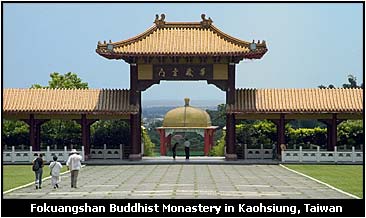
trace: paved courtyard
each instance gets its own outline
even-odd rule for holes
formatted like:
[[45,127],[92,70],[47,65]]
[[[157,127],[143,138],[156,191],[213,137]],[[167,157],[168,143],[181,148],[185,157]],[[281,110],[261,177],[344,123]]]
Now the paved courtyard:
[[266,199],[275,198],[287,198],[291,199],[304,198],[352,198],[317,182],[292,172],[278,165],[182,165],[124,165],[102,166],[87,166],[82,169],[79,175],[78,189],[70,189],[70,173],[62,175],[61,187],[55,191],[50,184],[50,179],[45,180],[41,190],[36,190],[33,185],[4,194],[4,198],[51,198],[126,198],[130,199],[135,198],[153,199],[160,198],[169,198],[173,199],[190,198],[251,198],[249,199],[262,198]]

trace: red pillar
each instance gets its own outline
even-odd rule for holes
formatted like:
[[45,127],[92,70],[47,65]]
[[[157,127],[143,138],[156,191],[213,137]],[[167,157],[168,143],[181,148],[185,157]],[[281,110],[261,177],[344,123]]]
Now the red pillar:
[[326,123],[327,127],[327,149],[328,151],[332,151],[333,150],[332,148],[332,144],[331,129],[331,123],[329,122],[330,123]]
[[160,137],[160,154],[161,156],[165,156],[166,154],[166,149],[165,142],[166,144],[165,130],[163,129],[159,129]]
[[80,120],[75,120],[77,123],[81,125],[82,137],[82,146],[84,146],[85,158],[87,160],[89,159],[90,153],[90,127],[93,123],[97,121],[97,119],[88,119],[86,118],[86,114],[82,114]]
[[[166,144],[166,148],[167,148],[171,149],[172,145],[171,147],[171,142],[172,134],[169,134],[166,138],[165,140]],[[167,153],[167,149],[165,149],[165,156]]]
[[[235,118],[234,114],[227,114],[226,117],[226,159],[229,160],[236,160],[237,158],[236,149],[236,145],[235,124]],[[233,63],[229,63],[228,68],[228,84],[226,94],[226,104],[231,104],[231,105],[235,104],[235,64]]]
[[330,135],[331,141],[330,139],[331,143],[331,144],[330,148],[327,148],[333,151],[335,146],[337,145],[337,116],[336,114],[332,114],[331,127]]
[[[130,131],[131,135],[130,140],[131,147],[131,152],[129,155],[129,159],[132,160],[139,160],[142,158],[141,153],[141,120],[140,111],[136,114],[131,114],[130,117]],[[137,76],[138,72],[136,63],[131,63],[130,66],[130,104],[133,105],[139,105],[141,96],[139,91],[138,90],[138,80]]]
[[210,149],[210,131],[207,129],[205,129],[204,132],[204,156],[208,156]]
[[34,114],[30,114],[29,122],[28,125],[29,123],[30,139],[30,145],[32,146],[32,150],[34,151],[38,151],[41,149],[37,146],[36,141],[36,126],[34,116]]
[[281,154],[280,144],[281,146],[281,144],[285,144],[286,143],[285,140],[285,116],[284,114],[280,114],[280,118],[279,122],[277,126],[278,137],[277,148],[277,154]]
[[211,133],[210,136],[209,141],[210,139],[210,146],[209,150],[211,150],[214,144],[214,137],[215,129],[211,129],[210,132]]
[[22,121],[23,121],[29,125],[29,129],[30,145],[31,146],[33,151],[40,151],[40,128],[42,124],[50,120],[46,119],[38,119],[38,120],[34,118],[34,114],[30,114],[29,119],[22,119]]

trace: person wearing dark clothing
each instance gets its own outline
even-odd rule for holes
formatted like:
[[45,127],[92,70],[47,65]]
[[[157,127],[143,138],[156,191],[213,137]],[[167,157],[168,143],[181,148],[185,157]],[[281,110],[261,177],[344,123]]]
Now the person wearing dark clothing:
[[41,189],[42,187],[42,178],[44,162],[42,158],[43,156],[42,154],[38,154],[40,155],[35,159],[34,159],[32,163],[33,165],[33,170],[35,173],[35,183],[36,189]]
[[173,157],[174,161],[176,157],[176,148],[179,144],[177,141],[172,148]]
[[186,137],[184,144],[185,148],[186,161],[187,160],[188,160],[190,155],[189,152],[190,147],[190,143]]
[[277,148],[276,144],[273,144],[272,147],[272,160],[275,160],[277,157]]

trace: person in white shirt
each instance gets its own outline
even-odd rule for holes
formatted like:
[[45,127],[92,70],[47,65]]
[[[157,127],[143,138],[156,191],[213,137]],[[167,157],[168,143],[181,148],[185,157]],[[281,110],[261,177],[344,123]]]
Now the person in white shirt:
[[60,172],[62,167],[61,163],[57,161],[57,156],[53,156],[53,159],[54,161],[50,163],[49,168],[50,166],[51,183],[51,184],[55,190],[56,189],[59,188],[60,176]]
[[77,179],[81,165],[82,156],[77,153],[76,149],[72,149],[72,150],[70,153],[70,155],[66,163],[67,166],[71,173],[71,188],[77,188]]
[[190,147],[190,143],[187,138],[185,138],[184,147],[185,145],[185,150],[186,160],[188,160],[190,155],[189,152]]

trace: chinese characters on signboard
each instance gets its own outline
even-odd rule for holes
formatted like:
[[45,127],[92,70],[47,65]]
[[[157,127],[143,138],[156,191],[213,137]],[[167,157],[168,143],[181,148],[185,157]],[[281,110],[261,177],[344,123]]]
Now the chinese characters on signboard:
[[196,65],[190,64],[192,65],[153,65],[153,79],[162,80],[202,80],[213,79],[213,66],[208,64],[206,65]]

